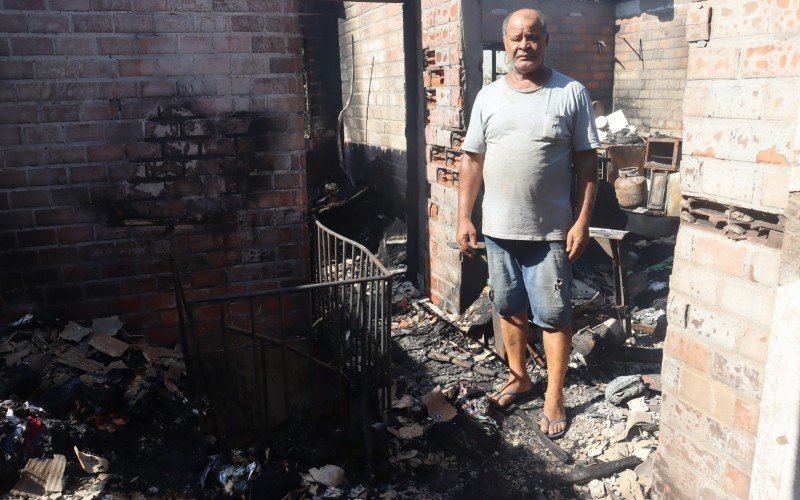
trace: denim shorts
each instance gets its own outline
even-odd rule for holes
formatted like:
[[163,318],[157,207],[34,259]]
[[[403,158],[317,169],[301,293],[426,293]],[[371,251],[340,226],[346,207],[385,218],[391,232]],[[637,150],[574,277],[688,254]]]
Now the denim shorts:
[[530,306],[533,322],[540,327],[548,329],[558,329],[571,323],[572,311],[571,297],[572,267],[568,259],[564,241],[528,241],[500,239],[485,237],[486,243],[491,299],[497,312],[504,318],[526,312]]

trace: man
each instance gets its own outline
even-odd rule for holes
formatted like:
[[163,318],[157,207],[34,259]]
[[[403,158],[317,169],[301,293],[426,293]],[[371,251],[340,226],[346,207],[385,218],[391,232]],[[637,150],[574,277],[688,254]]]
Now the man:
[[[460,169],[457,240],[462,253],[473,258],[477,244],[477,234],[471,219],[474,205],[483,181],[485,188],[483,204],[483,231],[486,241],[492,301],[499,315],[510,371],[508,380],[492,399],[495,406],[506,407],[534,388],[526,369],[526,345],[529,331],[527,309],[531,309],[533,322],[543,328],[543,340],[547,361],[548,381],[541,423],[542,430],[552,438],[563,437],[567,427],[563,398],[563,386],[571,345],[571,264],[584,252],[589,240],[589,224],[597,183],[597,148],[599,144],[590,98],[583,85],[544,65],[545,53],[549,40],[545,19],[539,11],[524,8],[510,14],[503,23],[504,46],[511,66],[509,74],[480,90],[474,104],[466,138],[462,148],[466,153]],[[570,199],[572,166],[577,174],[577,217],[574,221]]]

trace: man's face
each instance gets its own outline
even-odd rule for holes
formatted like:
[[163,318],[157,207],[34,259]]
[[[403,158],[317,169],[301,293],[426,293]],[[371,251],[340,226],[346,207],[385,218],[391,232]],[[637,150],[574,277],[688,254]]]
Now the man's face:
[[509,20],[504,40],[505,49],[510,62],[518,74],[527,75],[538,70],[544,65],[545,51],[549,41],[549,37],[543,28],[541,21],[535,12],[521,11],[513,15]]

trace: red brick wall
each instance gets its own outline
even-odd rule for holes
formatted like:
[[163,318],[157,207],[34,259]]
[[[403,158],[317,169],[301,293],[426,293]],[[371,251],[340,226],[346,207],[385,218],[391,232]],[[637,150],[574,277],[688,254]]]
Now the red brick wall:
[[[693,2],[687,13],[688,66],[684,108],[684,156],[681,168],[683,197],[714,211],[738,210],[771,228],[751,231],[740,236],[725,226],[737,223],[724,217],[706,221],[697,210],[685,210],[678,236],[668,309],[668,329],[662,375],[664,384],[660,442],[656,460],[656,490],[661,497],[710,498],[747,498],[756,475],[751,474],[758,446],[775,443],[774,436],[764,441],[759,429],[762,420],[774,418],[763,410],[764,395],[786,390],[781,381],[766,383],[768,353],[783,346],[770,345],[780,324],[775,322],[777,292],[787,276],[796,276],[797,253],[782,239],[799,215],[789,210],[791,172],[798,164],[796,133],[800,111],[796,80],[800,73],[800,23],[796,4],[789,2],[741,2],[730,0]],[[776,476],[780,456],[773,453],[761,457]],[[764,495],[763,491],[751,498],[789,498],[776,493]],[[786,453],[794,452],[791,442]]]
[[688,56],[688,43],[686,39],[686,14],[691,0],[659,0],[647,2],[636,0],[617,3],[616,35],[614,48],[615,64],[614,75],[613,108],[623,110],[629,122],[643,131],[657,130],[681,138],[682,128],[682,106]]
[[[355,62],[355,83],[351,106],[346,112],[344,120],[346,149],[345,154],[346,168],[356,182],[369,185],[382,194],[398,215],[405,213],[407,169],[405,71],[403,40],[403,3],[359,2],[345,2],[345,15],[339,26],[339,40],[342,89],[342,103],[346,102],[351,84],[352,67]],[[355,61],[351,54],[351,36],[354,40]]]
[[458,202],[457,198],[458,170],[462,153],[460,147],[465,131],[464,105],[465,73],[463,54],[461,0],[422,0],[422,47],[424,55],[423,84],[426,96],[425,109],[426,173],[430,191],[427,198],[428,234],[427,262],[423,263],[423,273],[429,278],[430,294],[433,301],[444,309],[457,312],[468,304],[460,304],[461,268],[458,251],[448,248],[447,243],[455,240]]
[[166,257],[175,253],[191,296],[258,289],[307,279],[308,236],[304,221],[306,201],[299,37],[295,0],[50,0],[6,0],[0,24],[0,95],[0,139],[3,149],[0,171],[0,205],[3,209],[0,258],[4,321],[21,312],[50,310],[76,319],[118,314],[137,332],[147,332],[152,340],[175,340],[177,319]]
[[[589,2],[572,0],[555,2],[522,0],[491,0],[481,3],[482,15],[482,42],[502,42],[501,33],[501,25],[508,13],[521,8],[537,8],[546,16],[550,38],[550,44],[547,51],[547,64],[561,72],[577,80],[587,87],[593,100],[603,101],[608,108],[611,104],[614,64],[614,6],[609,2]],[[599,51],[597,41],[605,42],[605,46]]]

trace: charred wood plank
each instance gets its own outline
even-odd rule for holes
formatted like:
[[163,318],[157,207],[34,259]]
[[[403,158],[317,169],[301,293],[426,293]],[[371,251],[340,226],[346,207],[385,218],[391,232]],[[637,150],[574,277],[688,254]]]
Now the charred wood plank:
[[459,358],[434,351],[429,351],[426,356],[432,360],[444,363],[449,363],[469,370],[479,374],[496,378],[502,380],[507,380],[507,374],[499,371],[489,369],[472,362]]
[[518,407],[513,413],[513,415],[518,417],[530,427],[534,434],[550,453],[561,462],[566,464],[571,462],[571,458],[570,455],[549,438],[546,435],[539,426],[525,411]]
[[630,456],[621,459],[609,462],[603,462],[584,467],[578,467],[569,473],[562,476],[561,480],[563,484],[584,484],[594,479],[605,478],[627,469],[632,469],[637,466],[643,461],[635,456]]
[[478,298],[467,309],[462,316],[460,320],[456,322],[460,330],[472,339],[477,340],[488,338],[492,328],[492,304],[489,293],[489,287],[487,286],[482,291]]

